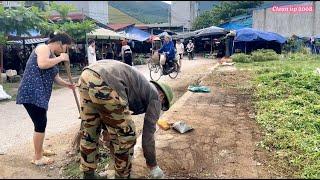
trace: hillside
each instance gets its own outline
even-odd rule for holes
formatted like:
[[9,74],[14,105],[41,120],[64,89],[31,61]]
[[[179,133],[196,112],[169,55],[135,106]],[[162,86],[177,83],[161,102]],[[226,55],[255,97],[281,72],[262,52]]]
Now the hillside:
[[160,1],[109,1],[109,6],[111,6],[131,16],[144,23],[155,23],[168,22],[168,13],[169,5]]
[[135,18],[131,17],[130,15],[126,14],[119,10],[111,6],[108,6],[109,18],[109,23],[129,23],[142,24],[142,22],[141,22]]

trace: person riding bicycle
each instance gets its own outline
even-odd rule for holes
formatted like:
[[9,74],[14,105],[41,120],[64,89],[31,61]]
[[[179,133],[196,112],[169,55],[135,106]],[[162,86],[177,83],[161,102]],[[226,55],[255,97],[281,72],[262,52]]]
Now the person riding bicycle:
[[168,74],[175,68],[173,67],[175,56],[175,50],[174,43],[172,41],[170,36],[169,35],[165,35],[165,41],[163,45],[158,51],[160,53],[165,53],[166,59],[166,61],[164,65],[163,66],[164,70],[164,74]]

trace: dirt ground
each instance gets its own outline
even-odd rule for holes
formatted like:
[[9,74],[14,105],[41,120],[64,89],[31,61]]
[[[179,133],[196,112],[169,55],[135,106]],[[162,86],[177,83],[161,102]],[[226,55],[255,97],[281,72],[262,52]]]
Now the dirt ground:
[[[254,110],[252,104],[251,89],[249,81],[251,77],[248,72],[238,71],[233,67],[219,67],[216,71],[205,78],[200,84],[211,87],[211,93],[187,93],[179,99],[169,112],[162,117],[173,123],[182,120],[195,129],[187,134],[180,134],[173,130],[164,131],[160,129],[156,134],[156,142],[157,158],[159,166],[164,170],[167,178],[255,178],[280,178],[283,176],[277,173],[270,163],[270,154],[256,145],[261,139],[262,132],[255,122]],[[148,171],[144,164],[144,160],[141,149],[139,149],[133,163],[133,172],[134,176],[144,178],[148,177]]]
[[[35,178],[68,178],[63,175],[63,170],[66,165],[78,159],[76,159],[66,156],[66,151],[68,150],[75,132],[77,132],[78,126],[72,126],[67,131],[61,132],[53,133],[45,139],[44,146],[46,148],[54,151],[58,154],[52,157],[55,161],[55,163],[51,165],[42,167],[37,167],[29,163],[33,154],[32,139],[25,143],[20,142],[20,144],[14,146],[7,152],[3,155],[0,155],[1,168],[0,169],[0,178],[16,178],[20,179]],[[160,81],[166,82],[173,88],[175,95],[174,101],[178,100],[187,90],[188,85],[195,82],[202,77],[215,62],[214,60],[204,60],[199,58],[198,60],[191,62],[186,61],[182,69],[182,73],[175,79],[173,80],[168,77],[161,77]],[[133,117],[136,124],[137,131],[140,133],[142,128],[143,119],[144,115],[141,115]],[[19,110],[24,111],[21,107]],[[78,166],[73,168],[79,168]]]

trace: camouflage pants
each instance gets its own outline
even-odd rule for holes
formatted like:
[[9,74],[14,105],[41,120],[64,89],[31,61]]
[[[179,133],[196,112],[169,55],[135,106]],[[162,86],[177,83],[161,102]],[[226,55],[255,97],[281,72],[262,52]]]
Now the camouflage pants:
[[80,144],[81,159],[80,170],[83,171],[91,171],[96,169],[98,157],[97,148],[102,127],[105,127],[110,137],[110,150],[114,155],[114,168],[116,172],[116,177],[126,178],[130,176],[131,168],[131,163],[134,151],[134,146],[136,142],[136,132],[134,122],[132,121],[131,114],[128,107],[123,99],[101,79],[99,75],[90,70],[84,70],[79,80],[79,89],[81,104],[81,117],[84,129],[83,130],[83,135]]

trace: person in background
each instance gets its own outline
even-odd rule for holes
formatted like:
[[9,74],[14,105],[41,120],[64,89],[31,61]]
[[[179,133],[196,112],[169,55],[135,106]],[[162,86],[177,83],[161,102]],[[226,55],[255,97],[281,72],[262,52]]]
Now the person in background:
[[90,41],[89,39],[89,46],[87,51],[88,57],[88,65],[95,63],[96,63],[97,59],[96,58],[95,43],[95,41],[91,39]]
[[193,60],[194,56],[194,45],[192,41],[193,40],[189,40],[189,43],[187,45],[187,49],[189,60]]
[[130,66],[132,66],[132,52],[130,47],[127,43],[127,41],[123,41],[122,44],[121,53],[122,61]]
[[18,90],[16,101],[17,104],[23,104],[34,124],[34,131],[33,140],[35,153],[31,162],[36,165],[45,165],[53,163],[53,160],[47,157],[47,156],[55,154],[52,151],[44,150],[43,145],[45,135],[45,131],[47,123],[47,115],[48,105],[51,95],[53,82],[55,82],[59,85],[74,89],[76,86],[65,81],[59,76],[57,64],[63,61],[69,61],[69,57],[66,52],[72,42],[71,37],[65,33],[52,33],[47,44],[39,44],[32,52],[27,62],[23,77]]
[[184,52],[184,47],[183,42],[182,44],[180,39],[178,39],[176,45],[176,49],[179,56],[179,72],[181,72],[182,61]]
[[110,43],[108,43],[106,47],[106,59],[113,59],[114,57],[114,52],[112,48]]

